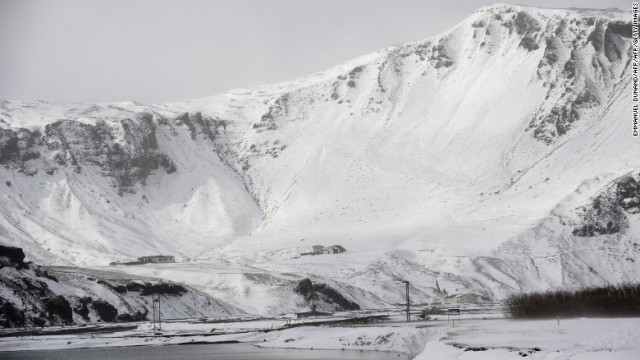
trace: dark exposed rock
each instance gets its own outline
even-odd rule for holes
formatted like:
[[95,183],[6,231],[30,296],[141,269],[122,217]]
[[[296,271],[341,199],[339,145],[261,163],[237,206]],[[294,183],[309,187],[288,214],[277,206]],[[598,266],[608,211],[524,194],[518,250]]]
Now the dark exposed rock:
[[15,308],[12,303],[9,302],[0,297],[0,326],[7,328],[8,327],[21,327],[25,326],[26,321],[24,311]]
[[313,293],[313,284],[310,279],[306,278],[305,278],[298,283],[294,289],[295,292],[301,295],[306,299],[310,299],[312,297]]
[[29,316],[28,321],[36,326],[43,327],[46,323],[47,322],[43,319],[38,317],[30,317]]
[[445,39],[440,39],[437,45],[432,47],[432,52],[431,56],[429,60],[433,62],[435,68],[449,67],[453,65],[453,61],[448,55],[446,51],[445,43]]
[[474,28],[478,28],[486,26],[486,23],[482,20],[477,20],[473,22],[471,26]]
[[543,57],[538,66],[539,69],[546,65],[551,66],[555,65],[559,60],[558,47],[556,43],[557,39],[553,37],[550,37],[545,40],[545,51]]
[[531,34],[540,30],[540,26],[537,20],[527,13],[523,11],[519,11],[514,20],[515,29],[518,35]]
[[92,303],[92,301],[93,301],[91,297],[83,297],[77,299],[74,305],[73,310],[76,314],[80,315],[85,321],[89,321],[89,310],[88,305]]
[[44,135],[47,139],[46,144],[47,148],[52,154],[59,165],[67,166],[71,166],[75,172],[81,172],[81,166],[78,161],[79,158],[88,163],[97,164],[104,164],[107,160],[107,156],[102,138],[101,127],[101,123],[95,126],[74,121],[66,120],[62,120],[45,125]]
[[277,129],[277,126],[273,123],[254,123],[252,126],[253,129],[258,129],[259,131],[257,132],[260,132],[262,130],[273,130]]
[[591,204],[578,209],[581,219],[581,223],[576,226],[572,233],[577,236],[584,237],[591,237],[599,235],[618,233],[628,227],[628,219],[625,213],[634,214],[640,213],[640,184],[636,178],[629,175],[620,178],[594,198]]
[[535,129],[533,133],[535,138],[549,144],[553,142],[555,138],[564,135],[569,130],[571,126],[570,124],[579,119],[577,111],[569,106],[554,106],[548,114],[542,118],[539,124]]
[[171,174],[177,171],[177,168],[175,164],[171,158],[164,154],[157,154],[158,161],[159,165],[163,167],[165,170],[167,174]]
[[520,43],[519,46],[527,50],[528,51],[533,51],[539,49],[539,46],[534,38],[527,36],[526,36],[522,38]]
[[632,32],[632,24],[629,22],[610,22],[607,26],[607,30],[611,32],[612,34],[616,34],[626,38],[631,38]]
[[151,119],[147,114],[142,114],[137,121],[126,119],[122,120],[121,124],[125,133],[124,138],[125,140],[123,144],[114,143],[109,154],[110,162],[102,166],[111,172],[116,180],[118,188],[127,190],[137,183],[145,184],[146,179],[152,172],[162,165],[167,173],[171,173],[175,171],[175,164],[164,154],[156,152],[158,146],[155,131],[155,125]]
[[18,139],[16,135],[12,130],[8,129],[4,129],[0,128],[0,165],[6,165],[12,161],[18,158],[20,153],[18,143]]
[[176,118],[176,124],[178,125],[182,125],[182,124],[186,125],[189,131],[192,140],[196,140],[196,129],[192,122],[190,118],[189,113],[184,113],[184,114]]
[[598,21],[598,22],[594,28],[594,29],[590,34],[587,39],[592,45],[595,50],[597,51],[601,51],[603,45],[604,29],[604,24],[602,21]]
[[194,116],[195,123],[199,125],[201,129],[203,134],[205,134],[210,141],[215,141],[217,137],[220,133],[219,132],[218,127],[226,128],[226,122],[223,120],[204,118],[200,112],[197,112]]
[[314,284],[314,290],[315,292],[326,296],[326,301],[334,303],[344,310],[360,310],[360,306],[356,303],[349,300],[344,297],[341,293],[325,284]]
[[610,62],[615,62],[621,60],[622,56],[623,49],[620,49],[614,38],[616,36],[614,32],[609,28],[607,28],[604,33],[603,48],[605,55]]
[[0,245],[0,268],[3,266],[12,266],[18,269],[26,268],[27,266],[24,261],[25,255],[22,249],[20,248],[8,246]]
[[[47,159],[52,160],[54,165],[72,168],[73,172],[80,173],[85,166],[97,166],[105,176],[113,177],[113,186],[123,192],[132,192],[133,185],[140,183],[144,184],[148,176],[161,167],[169,174],[177,170],[174,162],[165,154],[159,152],[153,115],[143,112],[134,119],[123,119],[118,122],[108,124],[104,121],[99,120],[93,125],[71,120],[61,120],[45,125],[43,135],[39,131],[0,129],[0,164],[11,167],[28,175],[33,175],[37,170],[25,170],[25,163],[42,158],[42,148],[47,151],[43,166],[47,174],[52,175],[56,170]],[[196,120],[210,126],[212,122],[206,121],[197,113]],[[211,138],[215,137],[214,130],[209,130]],[[114,141],[118,136],[120,140]]]
[[610,62],[614,62],[620,60],[624,49],[620,49],[615,41],[615,37],[619,36],[629,38],[631,35],[631,24],[622,22],[614,22],[606,24],[602,21],[598,21],[594,29],[589,36],[588,40],[597,52],[604,52],[605,55]]
[[143,284],[138,283],[134,282],[130,282],[132,283],[128,283],[125,285],[126,291],[139,292],[141,292],[145,290],[145,285]]
[[39,158],[42,156],[36,146],[41,143],[40,139],[41,133],[37,130],[31,131],[26,129],[22,129],[13,130],[0,128],[0,164],[29,176],[33,176],[37,173],[38,169],[29,169],[25,167],[25,163]]
[[430,50],[428,42],[424,42],[419,44],[415,47],[414,54],[420,57],[420,60],[423,61],[427,59]]
[[588,91],[584,91],[578,95],[572,103],[572,107],[577,108],[597,106],[599,102],[596,96],[590,92]]
[[257,130],[257,132],[261,132],[265,130],[274,130],[278,128],[275,122],[277,117],[285,116],[287,114],[288,94],[285,94],[275,100],[273,104],[268,108],[267,112],[262,115],[259,122],[253,123],[252,128]]
[[137,292],[144,296],[145,295],[157,294],[164,295],[180,295],[189,291],[182,286],[177,284],[167,283],[162,282],[153,284],[154,283],[147,283],[129,282],[125,284],[118,283],[114,284],[101,280],[98,282],[109,287],[118,293],[123,294],[129,292]]
[[26,162],[30,160],[36,159],[40,157],[40,153],[38,152],[25,152],[25,153],[21,155],[20,159],[22,162]]
[[576,73],[576,67],[574,59],[570,59],[565,63],[562,74],[569,79],[574,77]]
[[110,285],[109,283],[109,285],[112,289],[118,293],[123,294],[128,292],[127,286],[123,285]]
[[141,295],[161,294],[162,295],[180,295],[187,292],[187,289],[177,284],[164,283],[152,284],[145,283],[142,292],[141,290]]
[[51,298],[44,299],[44,304],[46,309],[48,313],[49,318],[57,317],[61,320],[66,324],[72,324],[72,310],[70,304],[63,296],[59,295]]
[[[8,317],[0,315],[0,322],[4,322],[4,326],[20,326],[53,324],[69,324],[72,320],[69,312],[68,301],[63,297],[57,296],[47,285],[47,279],[56,279],[39,266],[23,262],[24,265],[18,265],[23,257],[23,252],[18,248],[19,252],[14,250],[12,255],[0,257],[1,265],[13,267],[9,271],[5,271],[4,276],[0,277],[0,287],[12,292],[21,302],[12,304],[13,307],[20,306],[13,312],[9,305],[1,305],[10,300],[0,298],[0,306],[7,312]],[[13,256],[13,261],[8,259]]]
[[137,311],[132,314],[127,313],[121,314],[119,314],[116,318],[117,321],[124,322],[134,322],[147,320],[148,311],[145,308],[145,312],[143,312]]
[[157,117],[156,121],[158,125],[165,126],[169,126],[169,119],[166,118],[162,116],[157,116]]
[[294,289],[295,292],[303,296],[304,299],[308,301],[313,301],[316,306],[320,303],[327,305],[322,307],[325,308],[328,306],[334,308],[331,310],[360,310],[360,305],[345,298],[341,293],[325,284],[317,283],[316,284],[312,283],[310,279],[306,278],[298,283]]
[[358,66],[354,68],[348,74],[351,79],[357,78],[362,71],[364,70],[364,66]]
[[616,184],[616,198],[619,206],[625,211],[632,214],[636,214],[640,213],[640,182],[632,176],[624,176]]
[[567,101],[566,105],[554,105],[548,113],[542,112],[536,115],[529,124],[529,128],[534,128],[533,137],[547,144],[552,144],[557,138],[566,134],[574,125],[574,123],[580,119],[579,109],[597,106],[599,102],[595,95],[586,90],[578,95],[574,95],[573,100]]
[[91,306],[96,312],[102,321],[109,322],[114,322],[118,314],[117,310],[114,306],[107,302],[101,299],[93,301]]
[[46,283],[42,281],[24,276],[21,280],[24,289],[25,289],[40,296],[47,296],[49,289]]

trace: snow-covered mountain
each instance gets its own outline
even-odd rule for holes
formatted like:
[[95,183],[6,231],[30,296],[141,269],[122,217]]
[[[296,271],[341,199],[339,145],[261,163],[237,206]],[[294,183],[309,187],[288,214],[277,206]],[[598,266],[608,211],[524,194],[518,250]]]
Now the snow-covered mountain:
[[[640,184],[640,142],[631,136],[631,26],[628,14],[620,10],[542,9],[502,4],[481,8],[448,32],[419,42],[394,46],[296,81],[254,87],[185,102],[147,105],[133,102],[105,104],[64,104],[35,101],[0,101],[0,243],[23,247],[29,258],[42,263],[95,266],[155,253],[173,254],[188,262],[169,267],[128,267],[121,271],[181,280],[251,310],[266,312],[249,289],[267,286],[262,299],[268,311],[296,308],[302,300],[286,300],[302,277],[334,286],[363,307],[403,302],[401,278],[412,280],[416,302],[430,301],[452,292],[475,292],[496,299],[514,291],[588,285],[631,280],[640,275]],[[316,244],[345,246],[346,254],[298,257]],[[238,268],[238,275],[209,272],[224,265]]]

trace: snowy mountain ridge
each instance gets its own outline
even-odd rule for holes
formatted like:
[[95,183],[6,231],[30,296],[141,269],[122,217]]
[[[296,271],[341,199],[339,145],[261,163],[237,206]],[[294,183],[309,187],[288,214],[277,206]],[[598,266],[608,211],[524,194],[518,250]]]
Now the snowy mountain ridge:
[[[631,135],[629,116],[631,27],[627,13],[616,10],[540,9],[502,4],[481,8],[448,32],[422,41],[390,47],[312,76],[290,82],[237,90],[216,96],[175,103],[146,105],[133,102],[106,104],[57,104],[38,101],[0,101],[1,242],[24,248],[29,257],[42,263],[93,266],[153,253],[176,254],[180,259],[200,261],[171,268],[129,268],[122,271],[172,278],[184,270],[185,276],[208,263],[238,264],[277,278],[267,288],[271,297],[280,298],[296,284],[290,273],[321,281],[343,290],[363,307],[402,301],[394,286],[377,282],[411,279],[417,288],[416,302],[442,298],[441,286],[450,293],[468,291],[498,298],[513,291],[576,286],[630,280],[638,275],[638,213],[632,205],[638,197],[639,145]],[[257,287],[256,277],[184,279],[216,296],[242,303],[255,312],[264,311],[250,301],[250,295],[219,291],[226,286]],[[335,256],[298,257],[313,244],[342,244],[348,253]]]

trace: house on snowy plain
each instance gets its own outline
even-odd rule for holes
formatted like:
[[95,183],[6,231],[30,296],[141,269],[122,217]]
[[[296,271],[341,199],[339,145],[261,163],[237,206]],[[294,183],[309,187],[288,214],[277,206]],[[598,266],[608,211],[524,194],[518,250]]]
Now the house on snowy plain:
[[140,257],[138,258],[138,262],[143,263],[175,263],[175,257],[170,255],[155,255],[153,256],[146,256]]
[[334,245],[326,247],[325,247],[321,245],[313,245],[311,253],[306,253],[302,255],[304,255],[311,254],[309,255],[331,254],[336,254],[343,253],[347,250],[346,249],[340,245]]
[[471,293],[465,294],[458,294],[450,295],[446,297],[444,303],[447,304],[476,304],[485,302],[490,300],[480,295]]

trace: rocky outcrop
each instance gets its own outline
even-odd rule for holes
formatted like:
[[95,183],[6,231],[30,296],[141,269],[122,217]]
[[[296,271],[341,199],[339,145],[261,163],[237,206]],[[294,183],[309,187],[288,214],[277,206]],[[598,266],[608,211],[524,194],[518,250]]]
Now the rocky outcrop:
[[0,164],[28,175],[33,175],[39,171],[43,171],[50,175],[63,169],[69,169],[79,174],[85,167],[97,167],[104,176],[112,178],[113,186],[121,191],[131,192],[134,184],[144,184],[146,179],[155,171],[162,168],[169,174],[176,171],[176,165],[170,157],[159,150],[156,135],[156,125],[151,114],[142,113],[135,120],[127,118],[113,122],[97,121],[94,125],[72,120],[60,120],[44,126],[43,131],[23,129],[0,129]]
[[55,171],[57,167],[70,167],[76,172],[81,172],[83,167],[92,166],[98,167],[104,175],[113,178],[113,185],[121,191],[131,192],[134,185],[139,183],[144,184],[147,178],[155,171],[162,167],[169,175],[176,171],[176,166],[170,157],[158,150],[158,142],[156,136],[156,125],[151,114],[143,113],[135,120],[126,118],[113,123],[99,121],[94,125],[85,124],[77,121],[59,121],[45,126],[42,142],[46,143],[47,156],[53,161],[53,167],[48,171]]
[[298,283],[294,289],[296,293],[301,295],[305,300],[312,303],[318,309],[322,311],[333,311],[356,310],[360,310],[360,306],[356,303],[350,300],[333,288],[325,284],[319,283],[312,283],[311,279],[306,278]]
[[640,184],[638,180],[640,173],[635,176],[631,175],[625,176],[617,180],[606,189],[592,199],[591,203],[578,209],[581,222],[576,225],[572,233],[577,236],[582,237],[591,237],[599,235],[614,234],[624,230],[628,227],[628,218],[626,214],[635,214],[640,213]]
[[0,128],[0,165],[27,175],[34,175],[41,170],[52,176],[55,172],[67,169],[80,174],[85,168],[94,167],[104,176],[110,178],[113,186],[121,193],[133,193],[137,184],[144,185],[148,177],[161,170],[168,174],[179,171],[173,159],[159,147],[156,133],[159,125],[176,135],[179,127],[184,127],[192,139],[196,140],[198,134],[202,134],[206,140],[213,142],[226,127],[227,121],[205,117],[200,113],[185,113],[175,118],[172,122],[160,115],[148,113],[141,113],[133,118],[116,119],[108,121],[100,120],[90,124],[75,120],[61,120],[45,125],[42,130]]
[[452,59],[449,55],[446,48],[446,39],[442,38],[437,44],[432,47],[431,52],[431,56],[429,59],[433,65],[436,69],[444,67],[445,68],[450,67],[454,64]]
[[[527,130],[531,129],[534,138],[548,145],[556,143],[558,139],[563,137],[577,125],[584,112],[601,105],[601,101],[594,93],[592,89],[606,88],[608,79],[620,76],[619,72],[625,65],[623,54],[627,52],[630,44],[627,38],[629,24],[621,22],[608,22],[603,19],[586,18],[576,21],[561,21],[555,25],[555,30],[546,37],[544,54],[538,65],[538,77],[544,80],[548,90],[547,99],[558,98],[554,106],[542,105],[532,119]],[[528,21],[516,18],[518,33],[528,33],[538,29]],[[536,45],[526,35],[520,45],[530,51],[537,49]],[[586,41],[578,41],[585,33],[589,34]],[[569,58],[562,59],[562,53],[569,53]],[[591,58],[584,58],[585,53],[592,53]],[[602,62],[603,57],[609,60],[608,65]]]
[[7,266],[14,267],[20,269],[28,268],[27,264],[24,262],[25,256],[24,251],[20,248],[0,245],[0,268]]

